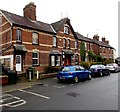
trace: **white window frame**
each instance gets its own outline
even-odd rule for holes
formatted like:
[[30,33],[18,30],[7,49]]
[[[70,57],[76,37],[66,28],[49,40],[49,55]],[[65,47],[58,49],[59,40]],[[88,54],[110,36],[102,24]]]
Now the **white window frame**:
[[75,49],[78,49],[78,41],[75,41]]
[[64,32],[65,34],[69,34],[69,27],[68,26],[64,26]]
[[16,32],[16,40],[17,42],[21,42],[22,40],[22,30],[21,29],[17,29]]
[[56,66],[60,66],[60,56],[56,56],[57,58],[56,62]]
[[56,48],[57,44],[57,37],[55,36],[54,35],[52,41],[53,39],[53,46],[55,46]]
[[66,40],[67,39],[63,38],[63,48],[66,48]]
[[[35,51],[37,52],[32,52],[32,65],[35,66],[39,65],[39,52]],[[37,53],[37,57],[33,57],[33,53]],[[33,60],[37,60],[37,63],[35,64],[33,64]]]
[[68,49],[70,49],[70,39],[68,39]]
[[32,43],[35,44],[39,44],[39,37],[38,33],[34,32],[32,34]]

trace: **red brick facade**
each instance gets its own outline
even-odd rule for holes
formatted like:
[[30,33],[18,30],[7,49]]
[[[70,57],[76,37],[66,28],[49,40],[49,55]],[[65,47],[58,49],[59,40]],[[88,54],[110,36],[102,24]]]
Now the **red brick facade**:
[[[8,12],[0,11],[0,15],[2,15],[2,29],[1,33],[2,35],[0,38],[2,39],[1,50],[2,55],[0,59],[3,59],[5,55],[6,57],[4,58],[9,58],[13,61],[10,61],[10,68],[16,70],[17,66],[19,67],[20,66],[15,64],[17,63],[15,62],[20,63],[16,61],[16,56],[20,55],[21,61],[21,71],[26,71],[27,68],[32,66],[37,70],[40,72],[44,72],[45,68],[46,67],[54,65],[54,66],[71,65],[79,64],[81,60],[80,53],[80,45],[81,41],[85,42],[86,44],[86,53],[90,50],[92,50],[96,55],[100,54],[100,55],[105,57],[106,58],[114,58],[113,50],[114,50],[112,47],[100,46],[101,45],[96,43],[98,42],[91,41],[92,39],[90,41],[78,39],[73,29],[68,18],[65,18],[59,22],[63,22],[57,30],[51,25],[46,24],[44,23],[40,23],[48,27],[51,27],[52,31],[50,29],[45,31],[42,29],[40,30],[34,27],[32,22],[30,27],[28,27],[29,25],[28,19],[27,19],[23,17],[17,17],[19,18],[23,18],[20,20],[24,20],[27,21],[27,25],[21,25],[19,22],[17,23],[15,18],[11,18],[15,21],[12,23],[7,16]],[[39,23],[35,23],[36,21],[36,6],[32,3],[28,5],[27,4],[27,9],[24,8],[24,16],[34,21],[34,25]],[[33,44],[33,33],[37,34],[38,36],[38,42],[37,44]],[[16,30],[20,30],[20,36],[21,40],[19,43],[16,39],[18,35]],[[68,29],[68,34],[65,33],[65,27],[69,28]],[[78,43],[78,48],[75,47],[75,41],[79,42]],[[53,37],[55,36],[56,38],[56,42],[53,42]],[[66,41],[66,46],[64,49],[64,38]],[[32,10],[32,15],[30,15],[30,10]],[[21,48],[17,47],[16,46],[16,45],[21,46]],[[98,37],[96,41],[99,41],[99,37]],[[37,64],[33,66],[34,62],[35,63],[38,63]],[[106,44],[110,43],[107,40]],[[93,40],[97,38],[93,37]],[[56,21],[55,26],[57,23]],[[16,17],[16,15],[13,16]]]

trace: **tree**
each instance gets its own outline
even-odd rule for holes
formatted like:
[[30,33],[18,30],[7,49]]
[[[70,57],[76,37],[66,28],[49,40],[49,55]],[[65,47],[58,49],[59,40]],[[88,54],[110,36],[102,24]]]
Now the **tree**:
[[89,50],[91,51],[88,51],[88,57],[90,62],[94,60],[95,56],[96,55],[92,52],[94,51]]
[[98,55],[96,55],[96,62],[104,62],[104,58],[102,56]]
[[81,43],[80,49],[81,61],[85,61],[86,53],[85,48],[85,44],[86,43],[82,42]]

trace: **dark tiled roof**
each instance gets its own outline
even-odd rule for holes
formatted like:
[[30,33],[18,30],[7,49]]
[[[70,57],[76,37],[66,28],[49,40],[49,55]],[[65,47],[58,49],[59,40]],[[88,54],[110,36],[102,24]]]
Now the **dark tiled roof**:
[[9,21],[15,25],[26,27],[33,29],[39,30],[44,32],[51,33],[55,33],[55,32],[52,27],[51,24],[44,23],[39,21],[33,21],[25,17],[20,16],[6,11],[1,10],[0,11],[2,11],[2,12],[9,20]]
[[100,42],[99,40],[99,45],[105,47],[115,49],[106,43],[101,41]]
[[113,47],[104,42],[100,41],[99,41],[92,39],[94,43],[100,46],[109,48],[114,49]]
[[113,49],[115,49],[106,43],[101,41],[99,41],[95,40],[84,36],[80,34],[77,32],[76,33],[77,37],[79,40],[89,42],[94,43],[100,46],[109,48]]
[[82,41],[91,42],[92,43],[93,42],[92,39],[89,38],[82,35],[77,32],[76,31],[76,35],[78,39]]
[[72,31],[76,39],[76,34],[70,22],[70,19],[66,17],[67,18],[64,18],[58,21],[51,24],[55,30],[56,32],[60,32],[59,31],[63,25],[67,22],[70,27],[70,28]]
[[69,18],[64,18],[60,20],[51,24],[57,33],[60,29],[65,23],[68,19]]

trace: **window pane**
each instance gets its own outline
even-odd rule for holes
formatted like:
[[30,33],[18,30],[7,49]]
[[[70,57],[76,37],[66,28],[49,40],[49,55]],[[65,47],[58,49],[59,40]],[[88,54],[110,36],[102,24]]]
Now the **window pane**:
[[57,41],[56,38],[57,40],[56,36],[53,36],[53,46],[56,46],[57,42]]
[[56,56],[56,66],[60,66],[60,56]]
[[79,55],[77,53],[75,56],[75,64],[79,64]]
[[79,42],[75,41],[75,49],[78,49],[78,43]]
[[21,32],[21,30],[17,29],[16,32],[17,33],[16,36],[16,41],[21,41],[21,35],[22,37]]
[[51,66],[55,66],[55,56],[51,56]]
[[37,52],[38,53],[33,53],[32,56],[32,64],[34,65],[38,65],[39,63],[39,53]]
[[64,28],[64,32],[65,34],[69,34],[69,29],[66,25]]
[[70,48],[70,39],[68,39],[68,48]]
[[38,64],[38,60],[37,59],[33,59],[33,65],[37,65]]
[[33,33],[32,36],[32,43],[37,44],[38,44],[38,34],[37,33]]
[[64,37],[63,42],[63,48],[66,48],[66,39]]
[[38,53],[33,53],[33,58],[38,58]]

